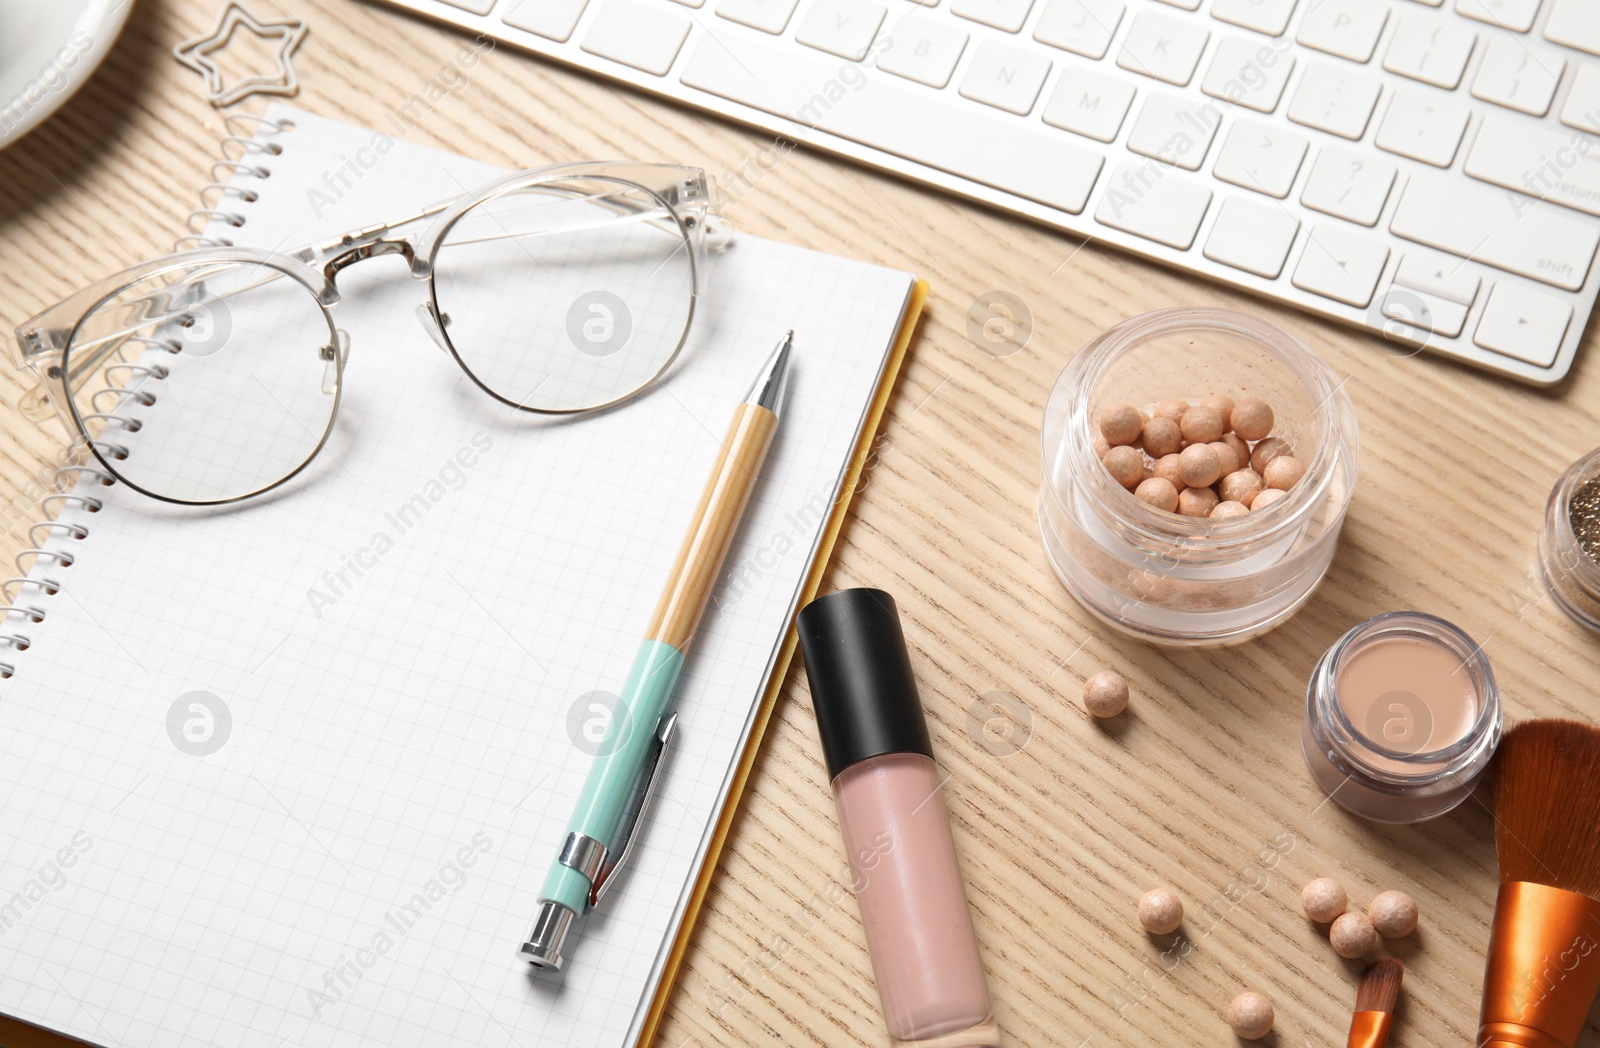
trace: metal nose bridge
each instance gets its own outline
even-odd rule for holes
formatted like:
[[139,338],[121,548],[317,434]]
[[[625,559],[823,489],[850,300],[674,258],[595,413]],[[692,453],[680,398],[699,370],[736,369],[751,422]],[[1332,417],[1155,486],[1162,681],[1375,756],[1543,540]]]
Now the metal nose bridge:
[[401,238],[385,239],[380,237],[369,241],[349,244],[344,250],[328,259],[323,268],[324,275],[331,285],[336,283],[337,273],[358,262],[381,255],[401,254],[409,265],[414,261],[415,255],[412,245],[406,240]]

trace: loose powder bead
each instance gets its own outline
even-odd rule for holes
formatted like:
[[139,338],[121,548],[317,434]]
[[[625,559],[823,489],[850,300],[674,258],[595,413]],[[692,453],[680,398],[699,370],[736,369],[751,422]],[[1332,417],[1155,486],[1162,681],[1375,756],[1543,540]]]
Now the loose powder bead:
[[1138,437],[1143,424],[1143,419],[1139,410],[1130,404],[1120,403],[1107,406],[1100,411],[1100,430],[1111,445],[1129,445]]
[[1152,476],[1142,481],[1135,490],[1136,497],[1155,508],[1171,512],[1176,510],[1178,502],[1178,491],[1174,484],[1160,476]]
[[1219,494],[1225,500],[1237,502],[1249,507],[1254,499],[1264,488],[1264,483],[1261,477],[1251,469],[1239,469],[1224,476],[1219,484]]
[[1179,493],[1178,512],[1183,515],[1198,517],[1208,517],[1219,501],[1216,492],[1206,486],[1199,488],[1186,488]]
[[1112,476],[1118,483],[1131,490],[1144,479],[1144,461],[1142,453],[1136,449],[1126,446],[1115,446],[1109,450],[1102,461]]
[[1257,440],[1265,438],[1270,434],[1274,421],[1274,414],[1270,406],[1263,400],[1254,397],[1241,400],[1236,404],[1229,418],[1231,429],[1240,437],[1247,440]]
[[1331,878],[1322,877],[1308,882],[1301,891],[1301,903],[1306,916],[1313,921],[1320,923],[1330,923],[1345,913],[1348,907],[1347,893],[1339,882]]
[[1158,403],[1154,408],[1153,416],[1168,418],[1176,422],[1180,420],[1185,411],[1190,407],[1189,402],[1181,398],[1169,398]]
[[1246,992],[1237,996],[1230,1004],[1227,1017],[1229,1025],[1237,1036],[1246,1040],[1256,1040],[1264,1037],[1271,1032],[1275,1019],[1275,1013],[1271,1001],[1263,995],[1253,992]]
[[1258,473],[1263,473],[1267,464],[1271,462],[1273,458],[1285,454],[1292,454],[1293,450],[1288,441],[1278,437],[1268,437],[1259,441],[1251,452],[1250,459],[1250,465]]
[[[1121,675],[1111,671],[1103,671],[1092,676],[1085,681],[1083,692],[1083,701],[1086,709],[1095,717],[1104,718],[1117,716],[1126,709],[1129,699],[1129,689],[1126,681]],[[1143,911],[1141,902],[1141,921]]]
[[1102,434],[1096,433],[1093,437],[1092,442],[1092,446],[1097,458],[1103,459],[1110,446]]
[[1166,455],[1177,453],[1181,448],[1183,438],[1179,424],[1168,417],[1157,416],[1145,423],[1142,432],[1144,450],[1153,458],[1160,458]]
[[1153,934],[1169,934],[1181,927],[1183,916],[1183,905],[1176,893],[1166,889],[1153,889],[1144,894],[1138,905],[1138,917],[1141,927],[1147,932]]
[[1193,488],[1201,488],[1209,486],[1217,480],[1221,473],[1221,464],[1216,453],[1206,444],[1192,444],[1180,453],[1180,467],[1185,484]]
[[1306,471],[1304,464],[1297,458],[1291,455],[1279,455],[1268,463],[1262,476],[1267,487],[1286,490],[1302,479]]
[[1201,403],[1205,406],[1215,409],[1226,425],[1235,405],[1235,401],[1226,395],[1212,394],[1203,399]]
[[1189,408],[1181,417],[1180,424],[1184,438],[1193,443],[1206,443],[1219,440],[1226,429],[1225,420],[1215,408],[1201,404]]
[[1373,950],[1377,943],[1378,936],[1372,921],[1366,914],[1358,911],[1351,911],[1341,915],[1333,921],[1329,931],[1330,942],[1336,953],[1347,959],[1356,959],[1364,956]]
[[1417,904],[1408,894],[1395,890],[1379,893],[1368,906],[1368,916],[1377,931],[1386,938],[1399,938],[1408,935],[1416,928],[1419,917]]
[[1248,460],[1248,455],[1241,459],[1236,449],[1225,441],[1218,440],[1210,442],[1208,446],[1218,455],[1222,473],[1224,477],[1244,467]]
[[1288,493],[1284,490],[1268,488],[1257,494],[1250,504],[1252,511],[1264,510],[1274,503],[1287,497]]
[[1239,462],[1238,468],[1245,468],[1251,464],[1251,448],[1249,444],[1232,432],[1224,433],[1221,439],[1223,443],[1227,443],[1235,452]]
[[1225,519],[1247,515],[1251,511],[1245,504],[1235,501],[1220,501],[1212,510],[1208,517],[1212,519]]
[[1181,471],[1181,458],[1179,454],[1174,453],[1160,457],[1155,463],[1153,470],[1153,476],[1169,481],[1174,486],[1175,490],[1180,490],[1184,486]]

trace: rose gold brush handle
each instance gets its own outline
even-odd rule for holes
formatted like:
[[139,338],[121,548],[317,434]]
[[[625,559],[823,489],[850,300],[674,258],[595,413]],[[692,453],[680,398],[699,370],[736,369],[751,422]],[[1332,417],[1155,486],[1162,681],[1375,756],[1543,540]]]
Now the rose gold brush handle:
[[1532,882],[1509,881],[1500,888],[1487,958],[1477,1048],[1574,1048],[1600,986],[1600,903],[1580,894]]
[[1348,1040],[1347,1048],[1386,1048],[1392,1023],[1392,1013],[1381,1011],[1359,1011],[1354,1013]]

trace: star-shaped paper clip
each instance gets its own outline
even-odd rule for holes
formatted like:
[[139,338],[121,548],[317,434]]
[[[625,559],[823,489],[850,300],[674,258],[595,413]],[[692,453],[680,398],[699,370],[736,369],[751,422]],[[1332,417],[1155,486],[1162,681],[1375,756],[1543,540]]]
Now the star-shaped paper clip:
[[[298,81],[291,58],[308,32],[307,24],[300,18],[261,20],[237,2],[229,2],[212,31],[206,35],[188,40],[176,46],[173,52],[178,62],[204,75],[207,98],[217,108],[226,107],[254,94],[293,95],[298,92]],[[240,26],[264,38],[279,38],[275,73],[271,75],[254,75],[242,78],[236,83],[225,86],[220,68],[209,57],[225,47]]]

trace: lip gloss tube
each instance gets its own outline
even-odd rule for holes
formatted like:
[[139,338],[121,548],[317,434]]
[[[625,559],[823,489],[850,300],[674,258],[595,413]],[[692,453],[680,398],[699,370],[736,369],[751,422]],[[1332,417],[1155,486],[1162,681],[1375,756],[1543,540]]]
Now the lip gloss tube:
[[995,1048],[1000,1044],[927,729],[895,603],[885,591],[864,588],[839,591],[810,603],[798,616],[798,630],[822,743],[882,1009],[894,1048]]

